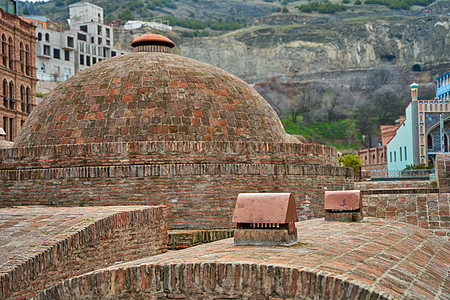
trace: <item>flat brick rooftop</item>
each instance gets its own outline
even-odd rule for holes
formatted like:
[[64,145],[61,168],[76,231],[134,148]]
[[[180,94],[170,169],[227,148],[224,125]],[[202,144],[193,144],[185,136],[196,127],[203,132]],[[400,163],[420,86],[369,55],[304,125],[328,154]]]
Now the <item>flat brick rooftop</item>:
[[363,222],[348,223],[344,222],[328,222],[321,219],[308,220],[296,223],[298,232],[299,244],[292,246],[233,246],[233,239],[227,239],[182,250],[170,252],[107,268],[111,271],[148,265],[161,266],[179,264],[215,264],[260,265],[286,267],[313,272],[322,272],[340,277],[344,281],[352,281],[383,293],[389,298],[424,299],[450,299],[449,267],[450,263],[450,244],[443,239],[425,230],[415,226],[383,219],[365,218]]
[[150,206],[80,207],[56,207],[34,206],[29,206],[25,207],[20,207],[4,208],[0,209],[0,274],[5,273],[15,268],[22,263],[47,251],[54,245],[85,229],[96,222],[117,214],[148,209]]

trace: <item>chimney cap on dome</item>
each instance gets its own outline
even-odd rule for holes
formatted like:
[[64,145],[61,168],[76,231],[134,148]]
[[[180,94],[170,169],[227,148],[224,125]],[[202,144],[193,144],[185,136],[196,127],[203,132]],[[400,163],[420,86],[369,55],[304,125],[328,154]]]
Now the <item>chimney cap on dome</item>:
[[418,84],[416,83],[412,83],[410,86],[410,88],[417,88],[418,86]]
[[130,45],[134,48],[140,46],[150,45],[154,45],[165,46],[171,48],[175,47],[175,45],[173,41],[166,37],[158,34],[146,34],[135,39]]

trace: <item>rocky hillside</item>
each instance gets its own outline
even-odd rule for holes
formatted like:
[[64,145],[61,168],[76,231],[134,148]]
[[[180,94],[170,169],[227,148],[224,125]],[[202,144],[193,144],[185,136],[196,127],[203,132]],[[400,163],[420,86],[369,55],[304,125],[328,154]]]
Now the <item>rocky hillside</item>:
[[249,82],[255,82],[267,80],[274,76],[282,80],[299,81],[322,77],[327,77],[336,72],[370,69],[385,63],[410,69],[415,65],[416,70],[427,70],[438,67],[436,73],[440,71],[439,65],[450,64],[450,44],[449,17],[444,15],[435,16],[407,17],[361,20],[356,19],[320,24],[299,24],[295,22],[289,25],[262,25],[244,29],[216,37],[184,39],[179,46],[182,55],[197,59],[223,68],[243,78]]

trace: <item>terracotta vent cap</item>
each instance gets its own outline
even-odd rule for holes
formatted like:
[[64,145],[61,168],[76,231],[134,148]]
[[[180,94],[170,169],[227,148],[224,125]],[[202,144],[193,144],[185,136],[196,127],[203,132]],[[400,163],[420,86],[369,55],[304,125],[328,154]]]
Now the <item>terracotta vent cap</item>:
[[173,41],[166,37],[158,34],[146,34],[135,39],[131,44],[133,48],[140,46],[147,46],[152,45],[163,46],[171,48],[175,47],[175,45]]

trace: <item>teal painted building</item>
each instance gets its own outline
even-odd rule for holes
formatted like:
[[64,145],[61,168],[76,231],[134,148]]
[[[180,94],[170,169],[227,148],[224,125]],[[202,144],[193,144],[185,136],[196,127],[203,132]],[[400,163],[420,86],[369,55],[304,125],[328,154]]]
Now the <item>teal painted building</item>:
[[405,119],[400,125],[392,139],[388,142],[386,147],[388,171],[396,171],[403,170],[407,165],[430,164],[435,165],[436,154],[440,152],[449,152],[450,146],[450,102],[448,90],[450,92],[449,75],[449,71],[436,79],[436,98],[429,100],[418,100],[418,85],[414,83],[411,86],[411,101],[405,110]]

